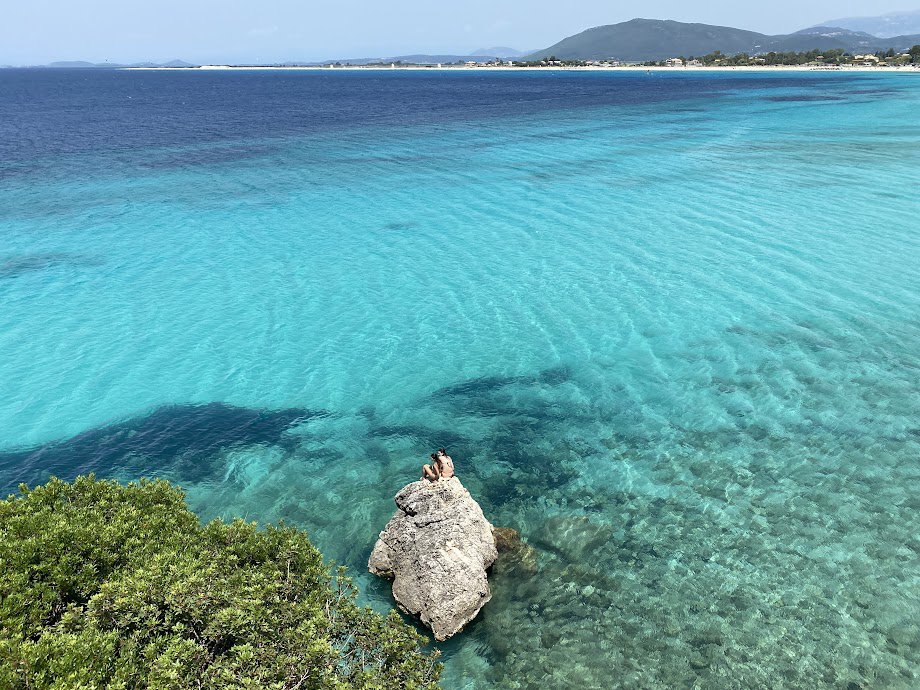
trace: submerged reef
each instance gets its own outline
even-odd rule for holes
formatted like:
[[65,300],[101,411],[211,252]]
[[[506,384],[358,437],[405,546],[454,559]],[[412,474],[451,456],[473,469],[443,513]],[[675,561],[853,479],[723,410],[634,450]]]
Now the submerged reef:
[[181,476],[185,482],[195,482],[225,472],[223,462],[213,466],[212,461],[221,461],[217,454],[235,447],[270,446],[292,447],[287,431],[299,423],[323,414],[305,409],[267,410],[251,409],[216,402],[204,404],[169,405],[158,408],[151,413],[87,431],[65,440],[52,442],[33,448],[0,451],[0,489],[14,489],[20,482],[37,483],[52,475],[67,479],[93,472],[134,476],[166,475]]
[[105,262],[101,257],[77,253],[59,252],[51,252],[47,253],[36,253],[0,258],[0,280],[16,278],[23,275],[47,270],[58,267],[68,267],[75,268],[96,267],[101,265]]
[[[517,530],[521,543],[499,557],[489,578],[492,600],[460,635],[438,644],[445,658],[444,688],[515,689],[555,687],[608,688],[876,688],[912,690],[920,685],[920,479],[916,364],[868,349],[862,361],[837,356],[837,351],[859,349],[816,324],[803,322],[783,331],[733,327],[724,334],[741,349],[755,345],[770,356],[723,367],[711,343],[673,353],[702,374],[681,401],[645,399],[616,366],[554,368],[547,373],[482,376],[459,382],[404,409],[364,407],[355,412],[184,410],[199,422],[226,413],[249,424],[219,426],[197,446],[178,432],[199,425],[155,424],[164,436],[154,447],[131,442],[139,454],[156,447],[163,473],[186,488],[190,506],[205,518],[236,515],[303,526],[326,557],[361,571],[370,557],[373,531],[393,516],[390,501],[432,447],[449,444],[460,477],[493,523]],[[393,607],[388,585],[367,573],[355,577],[364,601],[382,612]],[[140,464],[105,451],[96,472],[149,471],[152,454]],[[71,445],[82,465],[118,431],[118,426]],[[820,357],[821,366],[773,361],[782,349]],[[14,450],[0,456],[7,477],[26,455]],[[62,467],[67,464],[66,441],[46,451]],[[884,370],[886,385],[863,386],[867,372]],[[785,400],[795,400],[801,409],[791,413]]]

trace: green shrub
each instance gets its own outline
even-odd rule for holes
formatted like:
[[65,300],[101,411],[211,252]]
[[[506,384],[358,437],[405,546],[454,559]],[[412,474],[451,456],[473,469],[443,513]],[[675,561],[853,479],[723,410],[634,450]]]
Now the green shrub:
[[261,528],[243,521],[201,523],[185,506],[183,492],[162,480],[123,485],[89,476],[69,484],[56,479],[0,502],[0,688],[30,690],[230,688],[277,689],[340,688],[385,689],[398,688],[435,689],[441,666],[419,648],[424,640],[394,612],[387,618],[355,604],[355,589],[341,571],[334,577],[304,533],[284,526]]

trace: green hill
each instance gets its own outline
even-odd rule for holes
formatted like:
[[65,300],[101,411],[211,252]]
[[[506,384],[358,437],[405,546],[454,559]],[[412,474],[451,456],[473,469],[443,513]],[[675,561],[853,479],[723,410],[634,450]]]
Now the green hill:
[[862,32],[834,27],[819,27],[803,30],[792,34],[772,36],[756,32],[728,27],[668,20],[634,19],[623,23],[595,27],[566,38],[553,45],[532,54],[526,59],[542,59],[552,56],[562,59],[613,59],[638,62],[680,56],[703,55],[719,50],[726,54],[778,52],[841,49],[851,52],[873,52],[890,48],[900,51],[906,50],[916,43],[917,36],[901,36],[881,38]]
[[553,55],[561,59],[605,59],[610,58],[633,61],[655,60],[678,55],[702,55],[718,50],[728,53],[748,51],[769,37],[759,33],[726,27],[666,20],[634,19],[623,23],[592,28],[570,37],[533,54],[532,58],[543,58]]

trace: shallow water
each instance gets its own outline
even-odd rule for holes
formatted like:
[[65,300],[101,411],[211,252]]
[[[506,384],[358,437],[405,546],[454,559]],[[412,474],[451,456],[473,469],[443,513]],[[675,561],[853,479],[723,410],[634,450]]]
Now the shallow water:
[[920,686],[920,233],[920,120],[920,77],[912,75],[261,73],[0,73],[0,485],[87,472],[124,478],[162,474],[183,484],[197,512],[304,526],[327,556],[352,567],[366,601],[383,610],[391,605],[387,585],[362,574],[374,539],[393,510],[392,497],[435,446],[448,446],[462,478],[495,524],[517,528],[536,551],[536,563],[500,563],[493,577],[494,599],[466,633],[444,645],[447,688],[625,687],[910,688]]

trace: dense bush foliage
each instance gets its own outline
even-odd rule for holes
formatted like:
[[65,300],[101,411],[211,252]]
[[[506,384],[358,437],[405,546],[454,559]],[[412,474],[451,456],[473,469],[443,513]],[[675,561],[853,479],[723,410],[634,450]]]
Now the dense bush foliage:
[[47,484],[0,502],[0,687],[5,690],[119,688],[257,688],[261,689],[330,688],[434,688],[441,666],[420,650],[421,637],[395,614],[386,618],[354,604],[354,587],[341,573],[334,577],[303,532],[283,526],[261,529],[242,521],[201,523],[185,506],[183,493],[162,480],[126,485],[84,477],[70,484],[54,479]]
[[[721,66],[780,65],[820,65],[839,66],[857,64],[866,64],[864,60],[857,60],[857,56],[842,49],[828,49],[821,50],[817,49],[799,52],[794,51],[780,52],[771,51],[754,55],[743,53],[728,55],[718,50],[703,56],[690,56],[689,60],[708,66],[717,65]],[[905,53],[899,53],[892,49],[872,53],[879,61],[889,65],[906,65],[910,63],[920,63],[920,46],[915,46]],[[650,61],[642,64],[664,66],[666,61]],[[689,58],[680,56],[685,63]]]

